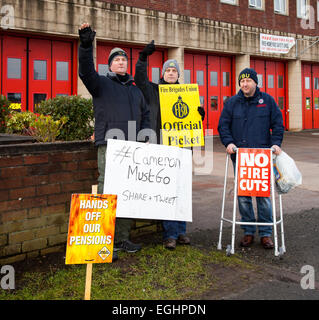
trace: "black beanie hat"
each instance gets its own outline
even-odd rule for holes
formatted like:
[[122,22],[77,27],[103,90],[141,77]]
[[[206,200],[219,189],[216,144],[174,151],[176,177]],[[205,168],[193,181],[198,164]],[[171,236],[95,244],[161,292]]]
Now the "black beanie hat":
[[110,68],[112,61],[115,57],[119,55],[122,56],[124,56],[128,61],[128,57],[126,53],[123,49],[119,48],[113,48],[110,53],[108,59],[108,64]]
[[258,85],[258,79],[257,74],[255,70],[251,68],[246,68],[240,72],[238,79],[239,84],[240,86],[240,81],[245,78],[250,78],[254,80],[257,85]]

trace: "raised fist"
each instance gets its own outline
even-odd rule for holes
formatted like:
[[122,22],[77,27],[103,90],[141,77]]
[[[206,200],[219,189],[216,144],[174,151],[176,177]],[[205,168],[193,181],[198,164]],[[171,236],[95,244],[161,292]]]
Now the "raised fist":
[[83,23],[80,28],[79,31],[80,43],[82,47],[87,48],[92,46],[96,32],[92,30],[89,24],[87,23]]
[[152,54],[155,50],[156,49],[155,47],[154,40],[152,40],[149,44],[148,43],[140,53],[140,60],[145,61],[146,61],[147,57],[148,56]]

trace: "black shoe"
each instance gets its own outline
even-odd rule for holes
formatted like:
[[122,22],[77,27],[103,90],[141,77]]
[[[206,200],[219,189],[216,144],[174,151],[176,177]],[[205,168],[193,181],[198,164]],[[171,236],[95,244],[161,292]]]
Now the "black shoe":
[[115,244],[113,250],[113,251],[117,252],[118,251],[125,251],[129,253],[134,253],[140,250],[141,250],[141,245],[132,243],[132,242],[128,240],[125,240]]

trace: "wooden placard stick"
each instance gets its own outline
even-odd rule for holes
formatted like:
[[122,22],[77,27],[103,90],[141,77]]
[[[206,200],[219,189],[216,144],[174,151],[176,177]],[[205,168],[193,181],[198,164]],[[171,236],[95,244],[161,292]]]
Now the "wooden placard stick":
[[[86,300],[90,300],[91,294],[92,277],[92,273],[93,265],[92,263],[88,263],[86,269],[86,274],[85,291],[85,295],[84,299]],[[97,185],[92,185],[92,194],[97,194]]]

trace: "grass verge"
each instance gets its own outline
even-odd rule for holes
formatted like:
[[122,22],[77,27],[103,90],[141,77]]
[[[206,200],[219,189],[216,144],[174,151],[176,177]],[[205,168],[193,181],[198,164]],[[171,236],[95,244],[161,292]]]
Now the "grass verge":
[[[203,250],[192,246],[179,246],[173,251],[168,251],[161,245],[144,246],[142,251],[134,254],[119,253],[119,260],[111,264],[93,264],[93,270],[91,299],[105,300],[179,300],[196,299],[212,289],[217,288],[222,279],[218,279],[214,273],[214,269],[233,271],[253,269],[253,266],[243,261],[236,255],[227,258],[224,252]],[[48,266],[43,271],[39,270],[35,272],[24,272],[16,280],[16,290],[0,290],[0,300],[83,300],[84,292],[86,265],[62,265],[59,268]]]

